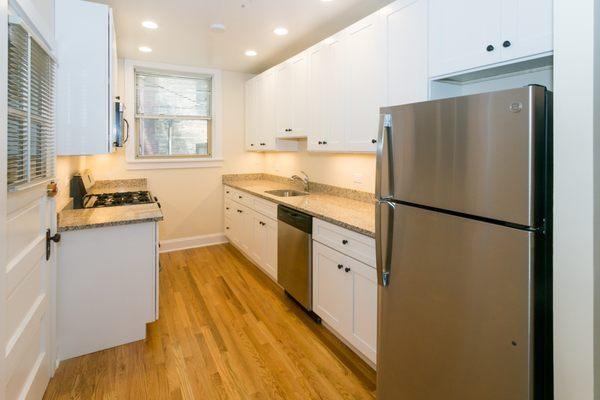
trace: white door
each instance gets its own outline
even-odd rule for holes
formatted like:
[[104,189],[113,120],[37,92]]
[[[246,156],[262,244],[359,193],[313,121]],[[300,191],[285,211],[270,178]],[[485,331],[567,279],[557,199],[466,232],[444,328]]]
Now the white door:
[[54,257],[46,261],[46,230],[50,228],[55,229],[54,202],[46,197],[45,184],[21,192],[9,193],[6,217],[7,243],[7,264],[3,278],[6,284],[6,291],[2,299],[3,307],[6,312],[4,342],[6,370],[3,391],[7,399],[28,398],[41,398],[53,370],[52,362],[55,352],[53,347],[54,317],[55,313],[51,311],[54,307],[55,267]]
[[266,250],[266,243],[267,239],[266,234],[266,230],[262,228],[264,223],[263,221],[265,218],[260,214],[253,211],[249,211],[251,214],[251,218],[252,222],[251,227],[252,234],[250,238],[251,242],[249,246],[249,255],[259,266],[263,267]]
[[502,50],[502,59],[507,60],[553,51],[553,0],[502,0],[502,36],[501,40]]
[[302,53],[302,54],[294,58],[290,61],[291,69],[291,123],[292,135],[301,135],[306,134],[308,123],[307,121],[308,117],[308,105],[307,103],[308,99],[307,95],[308,89],[308,70],[307,53]]
[[372,361],[376,362],[377,336],[377,276],[376,269],[349,258],[346,262],[352,276],[353,296],[353,308],[352,329],[351,334],[353,338],[352,343],[356,347]]
[[275,72],[272,70],[261,74],[260,79],[260,85],[258,102],[259,134],[258,134],[260,150],[274,150],[276,146],[275,137],[277,133],[275,114]]
[[309,94],[310,98],[309,107],[309,130],[307,147],[309,151],[343,151],[346,120],[346,100],[345,91],[346,85],[345,72],[347,68],[345,61],[343,34],[337,34],[310,50],[309,58],[310,71],[309,76],[310,87]]
[[257,124],[258,103],[256,85],[256,79],[251,79],[246,82],[245,87],[245,131],[246,149],[253,151],[259,150],[259,145]]
[[429,24],[430,56],[430,76],[439,76],[499,62],[502,58],[501,26],[502,2],[497,0],[430,0]]
[[383,16],[385,31],[385,54],[387,82],[387,105],[390,106],[418,102],[427,100],[428,92],[428,55],[427,50],[428,46],[427,33],[427,0],[407,0],[393,3],[386,8]]
[[[24,171],[16,166],[20,157],[13,152],[21,141],[15,139],[15,132],[20,132],[19,137],[28,134],[19,121],[25,117],[13,108],[7,119],[7,45],[8,41],[7,22],[7,1],[0,1],[0,88],[0,124],[1,128],[0,151],[0,262],[3,267],[0,279],[0,338],[2,349],[0,391],[0,399],[40,399],[54,370],[55,350],[55,254],[54,243],[51,257],[46,260],[46,229],[56,229],[55,202],[46,196],[46,183],[22,187],[17,191],[7,192],[7,169],[10,165],[12,177],[16,176],[15,171]],[[49,104],[38,99],[41,91],[48,91],[43,95],[53,98],[52,85],[40,83],[46,72],[22,85],[13,73],[11,83],[11,104],[20,109],[23,97],[14,94],[35,91],[38,95],[35,106],[32,99],[25,109],[36,110]],[[54,169],[56,159],[46,145],[31,146],[33,141],[29,141],[30,147],[24,157],[32,167],[30,176],[43,178],[48,168]],[[14,56],[21,51],[17,47],[28,49],[28,39],[16,39],[27,37],[25,30],[21,30],[23,36],[12,29],[12,69],[22,68],[24,57]],[[36,53],[37,67],[44,64],[39,46],[30,45],[31,54]],[[12,149],[9,163],[7,157],[8,151],[7,142]],[[39,119],[31,124],[40,125]],[[39,143],[39,136],[35,142]]]
[[276,84],[275,93],[275,103],[276,121],[277,133],[282,136],[284,136],[291,133],[292,126],[291,103],[290,99],[292,91],[292,69],[289,62],[285,62],[276,68],[275,77]]
[[277,221],[269,218],[263,218],[264,224],[261,229],[266,232],[264,235],[266,243],[263,256],[263,267],[273,279],[277,280],[277,247],[278,243],[277,230]]
[[379,117],[379,108],[385,104],[385,82],[382,56],[383,52],[383,42],[381,26],[377,15],[371,15],[348,28],[345,46],[348,74],[346,79],[347,91],[347,119],[345,140],[347,150],[361,152],[374,152],[376,148],[376,141],[378,133]]
[[352,274],[346,272],[345,269],[350,267],[345,262],[347,257],[336,251],[320,243],[313,241],[313,309],[323,320],[339,333],[345,336],[350,329],[352,314]]

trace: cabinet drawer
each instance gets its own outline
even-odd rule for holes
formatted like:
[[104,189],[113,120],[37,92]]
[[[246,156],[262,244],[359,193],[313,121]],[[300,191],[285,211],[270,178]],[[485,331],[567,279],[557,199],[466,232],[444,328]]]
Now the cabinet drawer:
[[233,200],[242,204],[250,208],[254,208],[254,196],[250,195],[245,192],[238,190],[233,189]]
[[224,212],[225,218],[230,218],[232,214],[233,208],[232,202],[230,199],[226,198],[225,197],[224,206]]
[[235,190],[228,186],[224,186],[224,195],[225,199],[234,199],[234,194]]
[[313,238],[317,241],[333,248],[366,264],[372,267],[376,266],[375,249],[375,240],[369,237],[315,218],[313,224]]
[[254,210],[257,212],[275,220],[277,220],[277,204],[270,201],[265,200],[258,198],[254,198]]

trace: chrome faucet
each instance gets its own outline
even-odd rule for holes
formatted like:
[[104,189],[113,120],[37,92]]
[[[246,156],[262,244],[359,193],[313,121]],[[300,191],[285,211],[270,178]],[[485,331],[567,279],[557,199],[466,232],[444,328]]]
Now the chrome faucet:
[[309,192],[310,186],[309,178],[307,174],[303,171],[299,171],[304,175],[304,178],[301,177],[297,175],[293,175],[290,179],[293,181],[298,180],[302,182],[304,186],[304,190],[305,192]]

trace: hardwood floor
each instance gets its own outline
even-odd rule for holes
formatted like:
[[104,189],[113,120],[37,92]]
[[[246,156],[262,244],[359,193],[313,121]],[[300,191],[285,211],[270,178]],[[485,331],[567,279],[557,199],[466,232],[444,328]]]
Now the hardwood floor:
[[63,361],[49,385],[43,399],[312,399],[375,399],[375,372],[321,325],[317,324],[295,305],[275,283],[229,244],[161,254],[160,320],[148,326],[148,336],[146,340]]

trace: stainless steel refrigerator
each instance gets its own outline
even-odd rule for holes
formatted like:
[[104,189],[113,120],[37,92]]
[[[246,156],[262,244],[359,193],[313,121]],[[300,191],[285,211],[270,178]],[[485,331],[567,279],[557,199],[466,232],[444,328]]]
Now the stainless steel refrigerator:
[[509,400],[552,398],[551,223],[552,191],[551,94],[541,85],[386,108],[382,108],[377,158],[377,263],[379,282],[377,381],[377,399],[382,400]]

